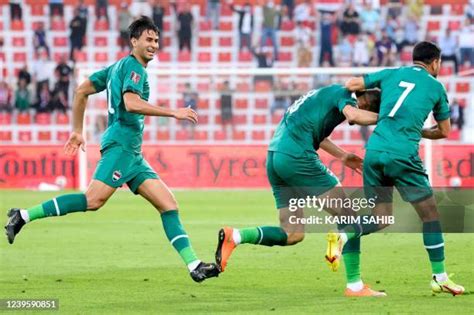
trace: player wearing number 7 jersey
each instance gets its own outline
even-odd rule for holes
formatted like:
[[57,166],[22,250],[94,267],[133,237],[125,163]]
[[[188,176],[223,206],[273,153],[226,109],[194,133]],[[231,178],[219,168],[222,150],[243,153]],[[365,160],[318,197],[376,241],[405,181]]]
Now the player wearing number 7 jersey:
[[108,126],[102,138],[101,149],[101,157],[92,180],[86,192],[63,195],[27,209],[12,208],[8,213],[9,220],[5,227],[8,240],[11,245],[25,223],[49,216],[59,216],[78,211],[99,210],[116,190],[126,183],[132,192],[140,195],[151,203],[160,213],[165,234],[186,265],[193,280],[199,282],[219,274],[219,267],[213,263],[208,264],[200,261],[192,248],[189,238],[181,223],[175,198],[172,193],[143,157],[141,150],[144,125],[144,115],[172,117],[197,123],[197,115],[191,108],[173,110],[148,104],[149,90],[146,67],[158,50],[158,42],[159,30],[148,17],[143,17],[133,22],[129,27],[130,43],[133,48],[131,54],[108,67],[93,74],[78,87],[73,105],[73,131],[65,147],[65,154],[76,154],[79,149],[84,149],[85,143],[83,136],[83,122],[88,96],[106,90],[108,101]]
[[[440,48],[430,42],[420,42],[413,48],[413,66],[385,70],[350,79],[345,85],[349,90],[354,91],[377,87],[381,89],[381,103],[377,125],[368,142],[363,168],[364,187],[368,198],[376,197],[375,215],[390,215],[392,211],[392,201],[393,185],[397,188],[404,200],[412,204],[423,222],[423,241],[431,262],[432,274],[431,288],[435,292],[446,292],[455,295],[464,293],[464,288],[448,278],[444,263],[444,243],[436,204],[430,184],[418,152],[419,143],[422,137],[433,140],[447,137],[450,130],[450,113],[447,96],[444,86],[436,78],[441,67]],[[438,125],[423,130],[423,124],[432,111]],[[386,227],[381,224],[378,228]],[[343,232],[336,236],[343,236]]]

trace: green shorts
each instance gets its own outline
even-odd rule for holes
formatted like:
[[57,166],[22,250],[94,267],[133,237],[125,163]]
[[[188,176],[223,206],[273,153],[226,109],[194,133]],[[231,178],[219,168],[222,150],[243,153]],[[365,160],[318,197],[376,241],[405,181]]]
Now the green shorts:
[[433,192],[430,185],[429,180],[421,160],[418,155],[412,156],[403,156],[388,152],[368,150],[365,155],[363,167],[363,177],[365,194],[367,198],[376,198],[375,203],[388,202],[392,202],[393,198],[393,187],[395,186],[403,199],[408,202],[416,202],[424,200],[432,196]]
[[101,150],[101,158],[97,165],[93,178],[115,188],[121,187],[125,182],[131,191],[136,194],[139,186],[147,179],[160,179],[157,174],[143,157],[142,153],[134,153],[123,150],[122,146],[118,145],[114,145]]
[[306,156],[297,158],[283,153],[277,152],[269,151],[267,157],[267,176],[271,185],[277,208],[288,208],[290,199],[295,198],[305,198],[308,196],[318,196],[338,185],[339,181],[332,173],[320,160],[317,154],[313,154]]

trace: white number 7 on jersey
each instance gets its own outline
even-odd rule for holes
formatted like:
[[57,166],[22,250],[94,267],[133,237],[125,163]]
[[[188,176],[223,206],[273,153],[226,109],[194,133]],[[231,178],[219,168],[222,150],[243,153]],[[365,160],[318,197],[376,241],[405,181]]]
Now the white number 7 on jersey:
[[406,81],[401,81],[399,84],[400,87],[406,88],[397,101],[395,105],[392,109],[388,115],[388,117],[394,117],[395,114],[401,106],[403,102],[410,92],[414,89],[415,85],[414,83],[404,82]]

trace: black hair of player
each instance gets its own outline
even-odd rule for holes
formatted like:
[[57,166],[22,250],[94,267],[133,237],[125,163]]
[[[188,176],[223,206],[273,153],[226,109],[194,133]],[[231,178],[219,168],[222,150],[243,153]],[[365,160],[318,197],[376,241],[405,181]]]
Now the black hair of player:
[[355,92],[356,97],[358,98],[361,96],[365,95],[366,100],[369,105],[367,109],[367,110],[372,112],[379,113],[381,100],[381,90],[377,88],[373,88],[375,89],[369,89]]
[[427,41],[423,41],[416,44],[413,50],[413,62],[420,62],[426,65],[427,65],[431,64],[434,60],[439,59],[441,56],[441,50],[437,44]]
[[138,39],[142,35],[144,31],[146,31],[150,30],[155,32],[159,37],[160,33],[160,32],[158,28],[150,18],[146,16],[141,16],[140,18],[136,20],[131,23],[128,29],[129,34],[129,38],[130,40],[133,38]]

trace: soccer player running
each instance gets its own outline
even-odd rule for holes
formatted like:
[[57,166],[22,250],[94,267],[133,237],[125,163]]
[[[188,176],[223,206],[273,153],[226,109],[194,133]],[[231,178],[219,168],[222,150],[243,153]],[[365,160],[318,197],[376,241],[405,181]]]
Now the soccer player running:
[[[367,198],[377,197],[373,215],[392,215],[392,198],[394,185],[404,200],[412,204],[423,223],[423,241],[430,260],[432,272],[431,288],[434,293],[446,292],[456,295],[464,293],[464,288],[450,280],[445,269],[444,243],[435,199],[418,152],[419,142],[422,138],[435,140],[447,137],[450,131],[450,114],[447,95],[443,85],[436,78],[439,72],[441,63],[441,52],[439,47],[430,42],[423,41],[415,45],[413,52],[413,66],[388,69],[347,80],[346,86],[351,92],[377,87],[381,89],[381,104],[377,125],[367,144],[367,150],[363,165],[363,179]],[[353,227],[346,227],[339,233],[333,233],[333,246],[340,249],[346,240],[354,236]],[[432,110],[437,124],[430,128],[423,128],[424,123]],[[378,225],[379,230],[387,225]],[[356,234],[368,234],[363,231]]]
[[[351,123],[363,125],[376,124],[377,114],[364,109],[372,109],[372,104],[378,105],[380,94],[378,90],[367,91],[359,94],[357,100],[351,97],[352,93],[340,85],[332,85],[308,92],[289,107],[277,128],[269,146],[267,158],[267,175],[272,188],[279,215],[280,226],[260,226],[239,229],[225,226],[218,232],[218,243],[216,253],[216,260],[223,272],[235,247],[242,244],[251,244],[269,246],[285,246],[297,244],[304,239],[304,224],[294,220],[290,220],[290,216],[303,219],[303,209],[297,208],[294,212],[289,210],[291,199],[313,197],[345,200],[346,196],[338,180],[321,162],[316,151],[320,148],[342,161],[344,165],[358,172],[362,170],[362,159],[356,155],[345,151],[327,138],[335,127],[347,119]],[[359,256],[360,252],[360,238],[355,238],[346,243],[343,254],[348,284],[345,292],[346,296],[385,296],[385,293],[372,290],[360,280]],[[351,209],[341,208],[324,209],[333,215],[351,216],[355,214]],[[332,253],[328,253],[332,260],[330,263],[333,270],[337,270],[340,261],[334,259]]]
[[189,269],[190,275],[194,281],[199,282],[219,274],[219,267],[214,263],[205,263],[199,260],[180,221],[177,202],[173,194],[144,158],[141,152],[144,124],[144,115],[172,117],[181,120],[186,120],[197,124],[197,113],[188,107],[175,110],[154,106],[148,103],[150,89],[147,76],[146,67],[158,50],[159,30],[148,17],[141,17],[129,26],[130,41],[132,48],[131,54],[108,67],[93,74],[77,88],[73,104],[73,130],[64,148],[65,154],[74,155],[80,149],[85,150],[85,141],[83,137],[83,122],[88,96],[106,90],[108,101],[108,126],[102,138],[101,147],[101,158],[86,193],[66,194],[27,209],[13,208],[8,213],[9,220],[5,227],[8,240],[11,245],[24,225],[38,219],[53,216],[59,216],[80,211],[92,211],[100,209],[117,189],[126,183],[132,192],[140,195],[150,202],[160,213],[165,233],[168,239]]

